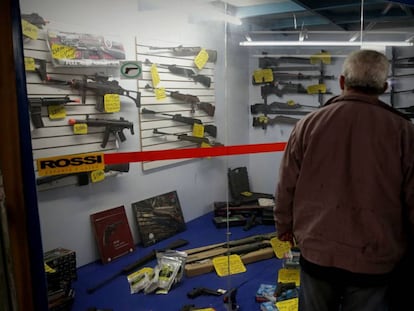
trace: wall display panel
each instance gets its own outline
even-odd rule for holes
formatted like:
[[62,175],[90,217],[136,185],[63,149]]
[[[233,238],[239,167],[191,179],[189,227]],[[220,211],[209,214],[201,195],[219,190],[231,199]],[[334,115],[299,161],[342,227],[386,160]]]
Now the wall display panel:
[[[51,157],[83,153],[102,152],[115,152],[120,149],[126,140],[137,140],[134,129],[138,114],[137,101],[137,93],[133,90],[125,96],[124,88],[120,85],[116,78],[119,74],[119,61],[116,66],[112,58],[110,66],[85,64],[81,67],[77,66],[55,66],[55,57],[62,59],[62,50],[67,52],[74,47],[61,46],[61,51],[56,53],[56,46],[53,51],[47,39],[51,36],[46,26],[38,29],[34,38],[25,37],[24,44],[24,51],[27,87],[31,128],[33,155],[34,160]],[[43,190],[70,185],[80,185],[78,178],[72,176],[67,178],[37,178],[39,190]],[[105,177],[117,175],[119,170],[105,169]],[[83,43],[77,41],[77,46],[83,50],[98,52],[93,48],[86,48]],[[135,110],[136,114],[132,116],[126,112]],[[80,54],[76,50],[74,55]],[[115,96],[112,100],[109,96]]]
[[[197,147],[207,147],[216,145],[218,133],[214,120],[215,104],[215,84],[214,77],[215,61],[217,57],[216,51],[198,47],[182,47],[179,42],[174,46],[167,46],[163,44],[145,45],[136,38],[136,58],[142,65],[142,75],[138,82],[141,93],[140,133],[141,151],[164,150]],[[143,162],[142,167],[144,171],[189,160],[171,160],[169,161],[159,161]],[[203,60],[203,55],[207,56],[207,61]]]

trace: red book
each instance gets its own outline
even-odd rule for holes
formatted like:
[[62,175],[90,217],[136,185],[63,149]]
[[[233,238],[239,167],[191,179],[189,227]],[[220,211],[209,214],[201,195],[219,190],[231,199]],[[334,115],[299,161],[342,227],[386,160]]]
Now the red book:
[[90,215],[91,221],[100,255],[101,259],[103,263],[108,263],[117,258],[133,251],[135,248],[132,235],[126,214],[124,206],[121,206],[99,212]]

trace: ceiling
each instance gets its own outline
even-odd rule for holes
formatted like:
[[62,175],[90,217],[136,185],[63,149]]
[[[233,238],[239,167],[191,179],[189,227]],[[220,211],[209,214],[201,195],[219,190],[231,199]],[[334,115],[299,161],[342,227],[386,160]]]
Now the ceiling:
[[[332,0],[328,1],[314,0],[226,0],[228,6],[228,10],[241,19],[245,31],[292,31],[305,29],[309,31],[356,31],[361,30],[361,16],[363,19],[363,29],[367,31],[387,31],[394,30],[398,31],[410,28],[414,29],[414,5],[412,0],[398,1],[368,0],[363,1],[343,0]],[[363,3],[363,14],[361,14],[361,3]]]

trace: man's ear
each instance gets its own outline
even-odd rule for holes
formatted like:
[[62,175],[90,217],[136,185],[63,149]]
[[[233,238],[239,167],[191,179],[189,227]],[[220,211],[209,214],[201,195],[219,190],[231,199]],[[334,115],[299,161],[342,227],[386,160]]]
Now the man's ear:
[[386,89],[387,91],[388,86],[388,82],[385,82],[383,88],[383,92],[381,93],[385,93]]
[[339,83],[341,90],[344,90],[345,86],[345,78],[342,74],[341,76],[340,74]]

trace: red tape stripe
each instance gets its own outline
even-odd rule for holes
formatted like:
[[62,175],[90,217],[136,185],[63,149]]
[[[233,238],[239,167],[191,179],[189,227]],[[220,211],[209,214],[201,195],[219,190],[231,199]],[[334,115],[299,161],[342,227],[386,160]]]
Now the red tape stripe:
[[116,153],[109,153],[104,155],[104,160],[105,164],[111,164],[126,163],[150,161],[175,159],[192,158],[214,157],[221,156],[237,155],[257,153],[274,152],[279,152],[284,150],[287,142],[282,142],[280,143],[254,144],[245,145],[225,146],[201,148],[192,148],[168,150],[134,152]]

